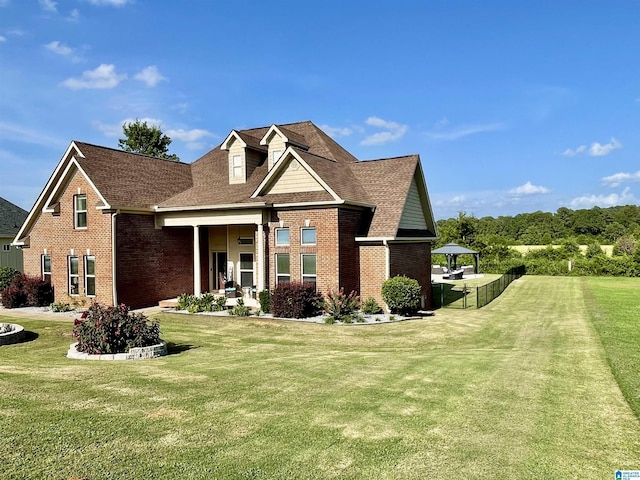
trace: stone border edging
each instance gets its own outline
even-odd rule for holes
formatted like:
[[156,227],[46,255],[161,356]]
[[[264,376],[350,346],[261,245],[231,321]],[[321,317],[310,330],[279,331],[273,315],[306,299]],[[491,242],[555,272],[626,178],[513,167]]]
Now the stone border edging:
[[18,324],[14,324],[8,324],[14,327],[12,331],[0,334],[0,345],[7,345],[21,342],[24,339],[25,335],[24,327]]
[[130,352],[113,354],[89,354],[77,351],[76,347],[78,342],[71,344],[67,354],[67,358],[82,360],[98,360],[111,361],[132,360],[149,359],[168,355],[168,350],[167,345],[164,341],[159,344],[143,347],[133,347],[128,351]]

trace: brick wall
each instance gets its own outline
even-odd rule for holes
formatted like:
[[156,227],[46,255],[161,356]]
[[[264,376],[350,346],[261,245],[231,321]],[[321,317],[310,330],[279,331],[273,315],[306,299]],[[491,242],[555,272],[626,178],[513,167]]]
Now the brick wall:
[[338,213],[339,237],[339,285],[344,288],[346,293],[353,291],[360,292],[360,250],[355,238],[362,219],[362,212],[360,211],[345,209],[339,209]]
[[431,295],[431,243],[390,243],[390,276],[404,275],[417,280],[420,284],[422,288],[422,293],[425,297],[425,308],[431,308],[432,304]]
[[374,297],[380,306],[384,307],[384,302],[382,298],[381,291],[382,284],[386,279],[386,247],[381,243],[377,244],[368,244],[360,245],[359,249],[360,259],[360,285],[361,297],[364,301],[369,297]]
[[[100,203],[99,198],[82,174],[76,173],[70,180],[67,185],[59,194],[59,216],[48,213],[40,213],[30,234],[30,247],[24,249],[24,270],[28,275],[41,276],[41,255],[46,253],[51,255],[51,281],[54,288],[55,300],[82,305],[95,301],[107,304],[112,304],[111,218],[111,214],[104,214],[94,207]],[[83,259],[85,255],[95,255],[96,297],[86,297],[84,281],[84,268]],[[87,195],[87,229],[74,229],[74,195],[79,193]],[[68,290],[68,275],[67,260],[72,251],[78,256],[79,272],[79,295],[70,296]]]
[[[176,227],[155,229],[153,215],[120,214],[116,217],[117,223],[116,229],[117,247],[116,253],[118,302],[136,308],[155,305],[161,300],[175,297],[183,293],[193,293],[193,229],[189,227]],[[201,249],[206,249],[207,242],[206,238],[201,238]],[[207,272],[206,253],[202,263],[204,272]],[[201,232],[204,236],[207,232]]]

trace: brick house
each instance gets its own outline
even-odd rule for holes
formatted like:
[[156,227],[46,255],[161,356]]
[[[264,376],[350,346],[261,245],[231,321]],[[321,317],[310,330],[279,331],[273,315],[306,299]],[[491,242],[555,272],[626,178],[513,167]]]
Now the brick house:
[[84,303],[94,301],[109,304],[123,303],[135,307],[149,306],[182,293],[221,292],[232,285],[240,293],[248,296],[286,281],[313,281],[321,291],[340,287],[382,301],[380,291],[383,280],[401,273],[420,281],[426,306],[430,306],[430,249],[437,234],[420,160],[417,155],[360,162],[310,121],[230,132],[222,144],[189,165],[75,141],[69,145],[13,242],[23,248],[25,273],[43,276],[54,284],[56,301]]

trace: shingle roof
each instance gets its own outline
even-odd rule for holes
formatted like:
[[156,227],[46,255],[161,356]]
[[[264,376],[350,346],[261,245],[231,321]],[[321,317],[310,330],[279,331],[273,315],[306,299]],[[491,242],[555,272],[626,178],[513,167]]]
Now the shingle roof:
[[7,237],[14,237],[17,233],[20,227],[25,220],[28,214],[28,212],[14,204],[1,197],[0,198],[0,236]]
[[87,174],[98,190],[112,207],[141,208],[151,208],[167,198],[192,186],[191,167],[187,164],[93,145],[81,142],[74,142],[85,157],[75,156],[78,163]]

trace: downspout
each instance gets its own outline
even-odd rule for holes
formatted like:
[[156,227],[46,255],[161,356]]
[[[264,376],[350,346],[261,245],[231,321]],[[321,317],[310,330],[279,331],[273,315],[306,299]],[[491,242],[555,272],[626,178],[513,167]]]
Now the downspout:
[[119,210],[112,214],[112,259],[112,289],[113,305],[116,306],[118,305],[117,293],[116,278],[117,269],[116,262],[116,249],[117,245],[116,238],[116,217],[119,212]]
[[387,240],[383,240],[383,244],[385,247],[385,279],[389,279],[390,277],[390,248]]

